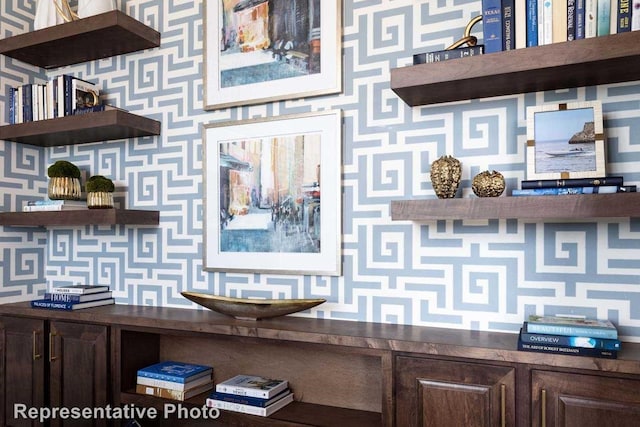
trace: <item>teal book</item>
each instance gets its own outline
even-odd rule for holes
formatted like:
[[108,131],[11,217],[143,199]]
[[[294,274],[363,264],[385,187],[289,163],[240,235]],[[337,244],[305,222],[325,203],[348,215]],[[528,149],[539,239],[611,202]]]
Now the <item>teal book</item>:
[[527,343],[541,345],[554,345],[568,347],[575,347],[608,350],[613,350],[617,351],[621,349],[621,342],[616,339],[607,339],[590,337],[570,336],[529,333],[527,332],[527,322],[525,322],[520,334],[520,338],[523,343]]
[[572,336],[589,337],[609,339],[618,339],[618,335],[616,327],[609,320],[589,319],[580,317],[550,316],[546,316],[530,315],[526,325],[526,332],[531,333],[550,334],[555,335]]
[[604,36],[610,34],[611,4],[611,0],[597,0],[597,27],[596,32],[597,36]]

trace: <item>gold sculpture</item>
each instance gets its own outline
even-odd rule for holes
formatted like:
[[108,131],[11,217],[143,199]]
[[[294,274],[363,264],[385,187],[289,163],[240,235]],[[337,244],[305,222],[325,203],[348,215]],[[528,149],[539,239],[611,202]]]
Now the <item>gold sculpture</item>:
[[77,13],[72,10],[69,4],[68,0],[52,0],[54,4],[58,14],[66,22],[70,22],[79,19]]
[[467,44],[471,47],[476,46],[477,42],[477,38],[475,36],[471,36],[471,30],[474,25],[482,20],[482,16],[480,15],[470,20],[470,21],[465,28],[463,37],[445,49],[446,50],[452,50],[462,46],[462,45]]

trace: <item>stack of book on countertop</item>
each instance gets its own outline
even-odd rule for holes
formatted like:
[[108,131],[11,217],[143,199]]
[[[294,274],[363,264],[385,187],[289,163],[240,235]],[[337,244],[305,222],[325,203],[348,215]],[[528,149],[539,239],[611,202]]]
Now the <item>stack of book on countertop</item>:
[[183,401],[213,389],[213,368],[210,366],[171,361],[165,361],[152,365],[148,366],[137,371],[137,378],[136,393],[141,394],[150,395],[163,398]]
[[518,350],[536,352],[616,359],[621,346],[616,328],[609,320],[589,319],[581,317],[559,316],[542,316],[532,315],[522,326],[518,341]]
[[80,210],[89,209],[86,200],[56,200],[44,199],[42,200],[38,200],[28,201],[26,205],[22,208],[24,212],[49,211],[76,210]]
[[42,308],[60,310],[75,310],[106,305],[111,305],[115,303],[115,299],[113,298],[108,286],[84,285],[72,285],[53,288],[50,292],[45,293],[44,299],[30,301],[33,308]]
[[207,407],[267,417],[292,402],[294,397],[287,380],[273,379],[250,375],[238,375],[216,385],[216,389],[206,400]]
[[521,189],[516,189],[512,190],[512,196],[562,195],[573,194],[599,194],[636,192],[636,185],[624,185],[622,176],[613,176],[611,177],[589,178],[559,179],[535,180],[525,180],[521,182]]

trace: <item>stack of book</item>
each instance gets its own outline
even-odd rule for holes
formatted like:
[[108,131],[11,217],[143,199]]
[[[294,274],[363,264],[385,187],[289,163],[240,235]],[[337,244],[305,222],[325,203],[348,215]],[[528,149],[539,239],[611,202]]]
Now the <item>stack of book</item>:
[[50,292],[45,293],[44,299],[30,301],[33,308],[41,308],[59,310],[75,310],[106,305],[111,305],[115,303],[115,299],[113,298],[108,286],[84,285],[72,285],[53,288]]
[[148,366],[137,371],[137,376],[136,393],[169,399],[183,401],[213,389],[213,368],[210,366],[171,361],[164,361],[162,362]]
[[74,210],[78,210],[89,209],[86,200],[56,200],[44,199],[42,200],[36,200],[28,201],[26,205],[22,208],[24,212],[51,211]]
[[535,196],[558,195],[583,194],[600,194],[637,192],[636,185],[624,185],[623,176],[613,176],[611,177],[587,178],[561,179],[531,180],[521,181],[521,189],[516,189],[512,190],[512,196]]
[[292,402],[294,397],[287,380],[271,379],[259,376],[247,375],[238,375],[216,385],[216,389],[206,400],[207,407],[215,408],[254,415],[267,417]]
[[522,326],[518,341],[518,350],[536,352],[616,359],[621,346],[616,328],[609,320],[589,319],[580,317],[558,316],[542,316],[532,315]]

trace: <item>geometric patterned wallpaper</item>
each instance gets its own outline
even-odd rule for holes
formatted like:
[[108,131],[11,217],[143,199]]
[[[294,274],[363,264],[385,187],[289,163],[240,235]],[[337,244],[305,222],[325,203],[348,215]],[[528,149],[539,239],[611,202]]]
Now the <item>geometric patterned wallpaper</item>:
[[[160,210],[160,227],[99,226],[35,228],[3,227],[0,236],[1,302],[33,299],[51,286],[73,283],[110,285],[119,303],[197,308],[179,295],[182,290],[195,290],[230,296],[288,298],[326,298],[328,302],[298,316],[516,332],[527,314],[577,313],[613,319],[625,340],[640,342],[640,218],[542,222],[516,219],[468,221],[446,220],[418,223],[390,220],[389,201],[399,198],[435,198],[429,177],[430,163],[445,153],[459,158],[463,165],[463,197],[470,196],[470,179],[481,170],[496,169],[506,176],[509,193],[525,176],[526,107],[545,103],[602,100],[608,159],[607,173],[623,175],[627,184],[640,184],[640,82],[515,95],[410,108],[389,89],[390,69],[410,64],[414,53],[444,48],[460,37],[467,22],[479,13],[481,0],[343,0],[343,90],[342,94],[209,111],[203,111],[203,1],[120,0],[118,8],[162,33],[160,48],[48,71],[48,75],[67,73],[98,82],[111,103],[162,122],[161,136],[45,149],[0,141],[0,211],[19,210],[26,199],[46,194],[46,167],[57,159],[71,159],[86,175],[103,174],[115,179],[117,204],[123,207]],[[343,275],[339,277],[203,272],[202,127],[207,123],[330,109],[343,110]],[[0,55],[0,124],[6,124],[7,88],[48,76],[46,72]],[[35,2],[7,1],[0,6],[0,38],[31,30]],[[473,29],[481,40],[481,24]]]

